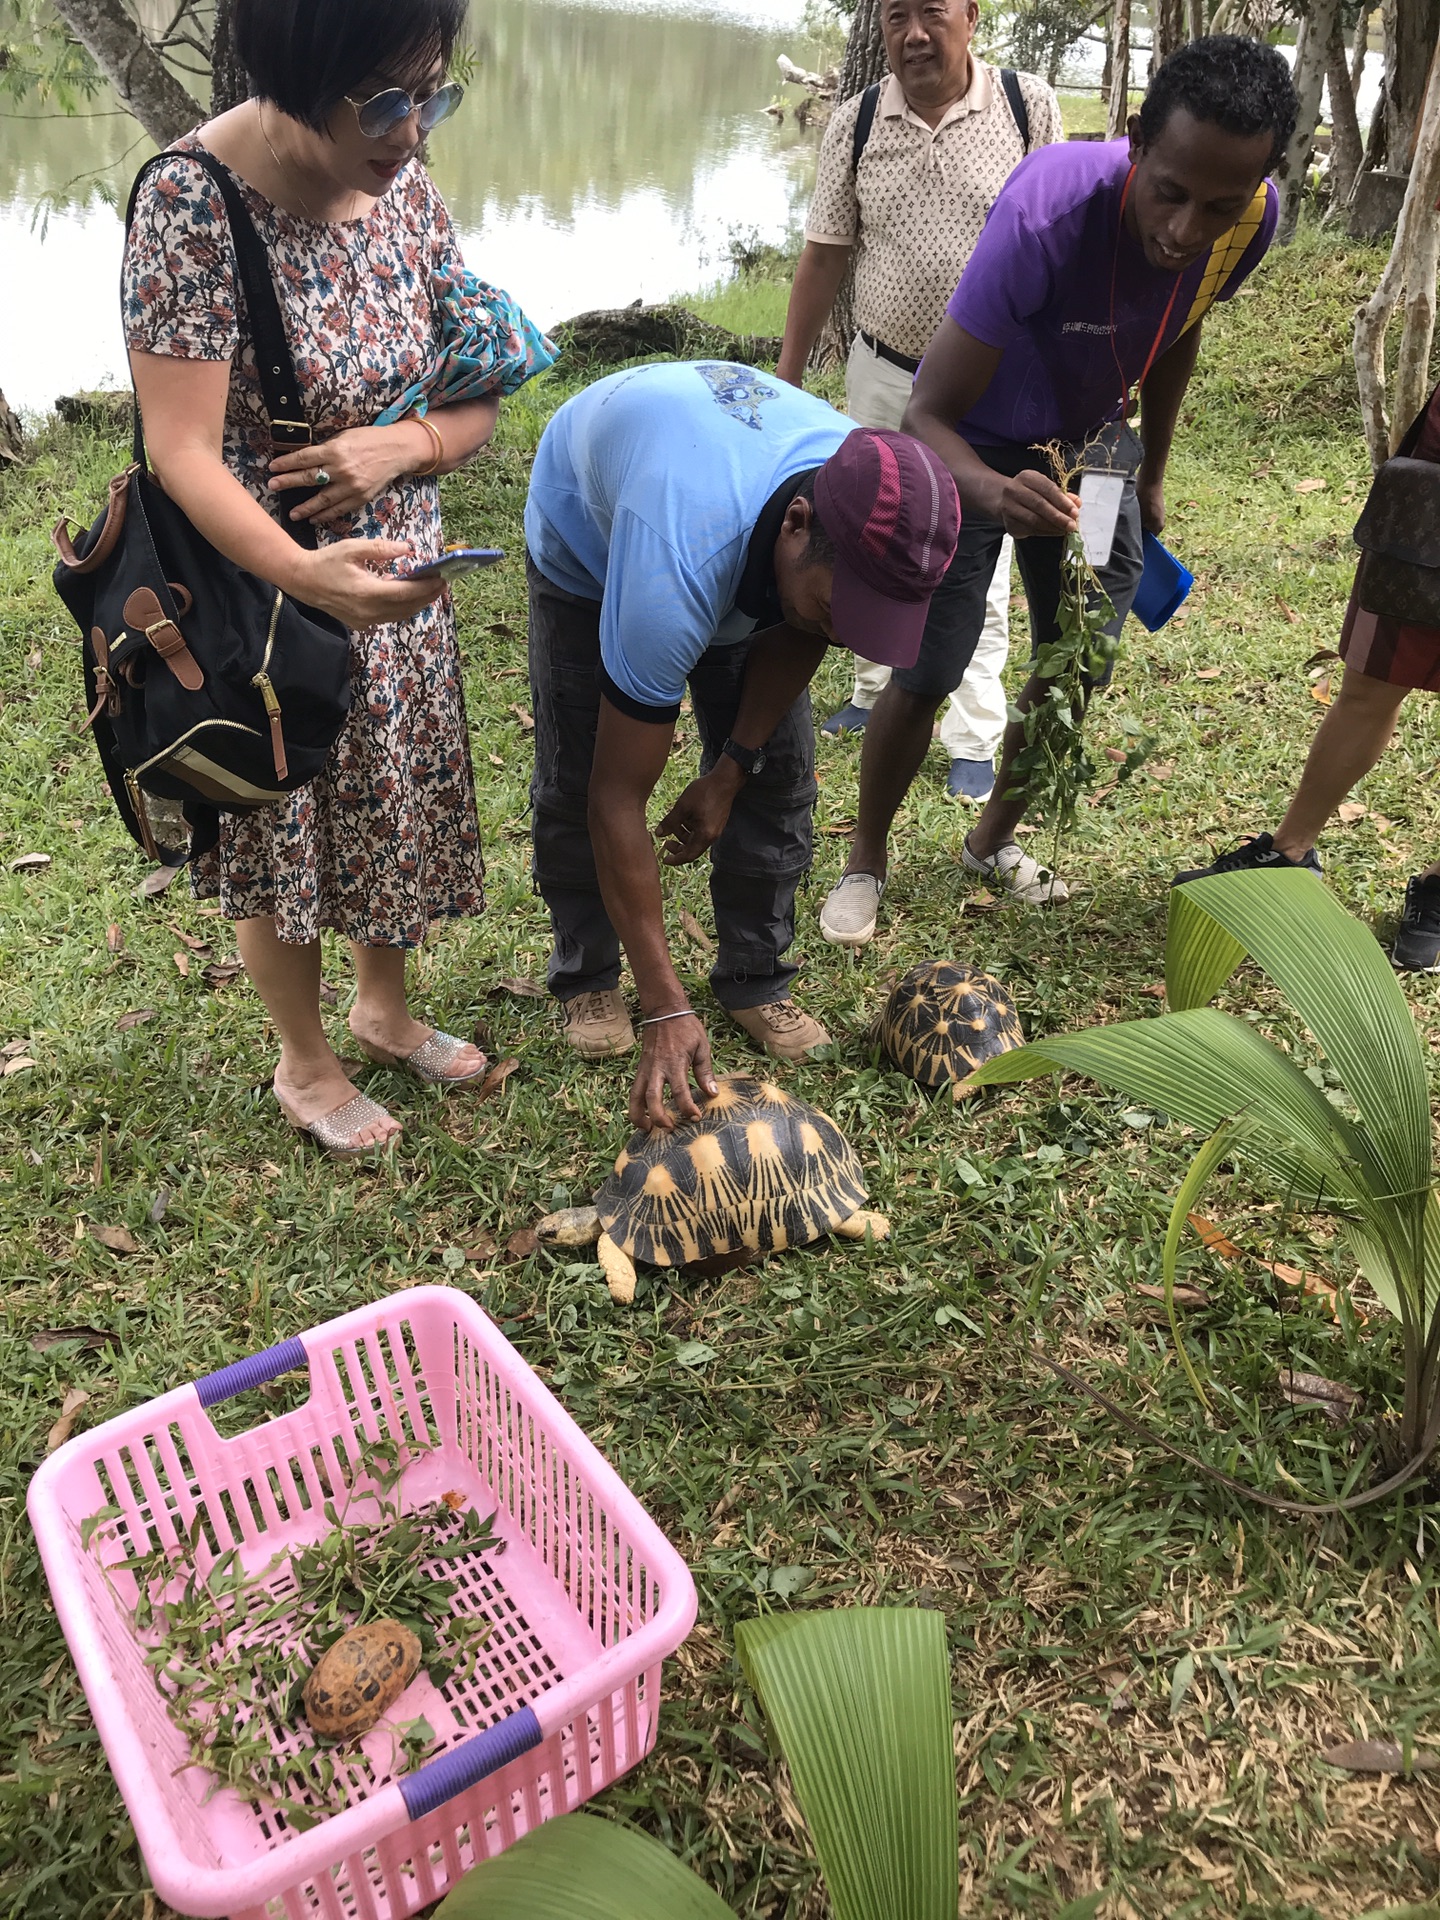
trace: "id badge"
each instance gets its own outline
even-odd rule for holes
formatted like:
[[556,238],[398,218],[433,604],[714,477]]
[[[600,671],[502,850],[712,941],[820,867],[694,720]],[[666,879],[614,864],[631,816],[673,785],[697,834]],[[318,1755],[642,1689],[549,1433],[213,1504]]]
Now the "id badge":
[[1091,566],[1098,569],[1106,565],[1110,558],[1126,481],[1126,475],[1101,472],[1087,472],[1081,475],[1079,529],[1086,559]]

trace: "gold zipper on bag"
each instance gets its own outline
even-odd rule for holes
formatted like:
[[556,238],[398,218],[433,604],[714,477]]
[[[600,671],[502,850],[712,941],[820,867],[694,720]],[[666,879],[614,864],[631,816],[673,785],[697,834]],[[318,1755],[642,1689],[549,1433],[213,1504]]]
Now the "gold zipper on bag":
[[269,720],[273,760],[277,779],[283,782],[287,778],[288,768],[281,722],[281,706],[269,676],[268,671],[280,615],[283,607],[283,593],[277,590],[260,669],[252,678],[251,684],[259,690]]

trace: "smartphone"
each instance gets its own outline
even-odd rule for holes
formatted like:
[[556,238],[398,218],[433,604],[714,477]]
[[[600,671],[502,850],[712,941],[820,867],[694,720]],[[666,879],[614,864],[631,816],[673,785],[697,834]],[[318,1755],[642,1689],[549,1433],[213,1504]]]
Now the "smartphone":
[[504,558],[503,550],[463,547],[454,547],[444,551],[437,559],[412,566],[398,575],[401,580],[426,580],[438,576],[448,581],[474,570],[496,564]]

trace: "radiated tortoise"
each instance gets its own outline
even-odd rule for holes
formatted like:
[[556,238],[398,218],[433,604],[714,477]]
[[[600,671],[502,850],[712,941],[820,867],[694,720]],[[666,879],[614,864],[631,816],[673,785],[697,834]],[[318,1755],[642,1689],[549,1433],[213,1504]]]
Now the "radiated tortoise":
[[992,1056],[1025,1044],[1016,1007],[1004,986],[991,975],[951,962],[924,962],[910,969],[894,987],[879,1022],[879,1038],[884,1052],[903,1072],[923,1086],[933,1088],[962,1080]]
[[635,1259],[660,1267],[681,1267],[745,1252],[763,1253],[811,1243],[830,1232],[853,1239],[884,1239],[890,1230],[884,1217],[862,1208],[868,1192],[858,1156],[830,1119],[773,1084],[743,1075],[720,1078],[717,1094],[704,1105],[700,1117],[671,1131],[636,1132],[621,1152],[593,1207],[564,1210],[541,1219],[536,1229],[540,1242],[558,1246],[594,1244],[613,1297],[624,1302],[634,1298]]

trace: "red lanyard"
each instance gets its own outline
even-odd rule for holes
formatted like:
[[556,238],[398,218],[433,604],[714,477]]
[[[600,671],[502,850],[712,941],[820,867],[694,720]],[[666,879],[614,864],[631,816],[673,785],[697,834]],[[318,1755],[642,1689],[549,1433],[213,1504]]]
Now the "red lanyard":
[[[1115,291],[1119,253],[1124,231],[1124,215],[1136,168],[1132,163],[1122,192],[1117,236],[1110,280],[1109,321],[1112,351],[1121,380],[1120,403],[1122,420],[1127,416],[1130,388],[1119,356],[1115,315]],[[1178,294],[1183,273],[1176,275],[1162,318],[1137,383],[1142,388],[1159,352]]]

